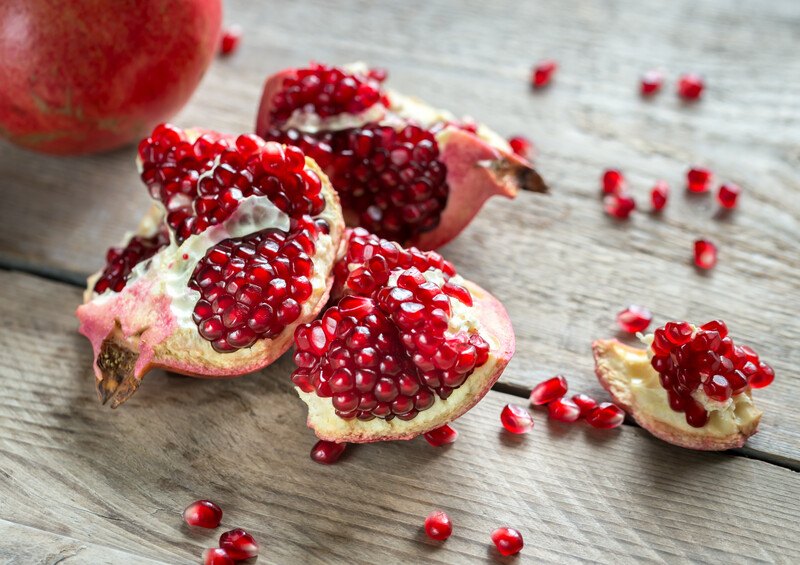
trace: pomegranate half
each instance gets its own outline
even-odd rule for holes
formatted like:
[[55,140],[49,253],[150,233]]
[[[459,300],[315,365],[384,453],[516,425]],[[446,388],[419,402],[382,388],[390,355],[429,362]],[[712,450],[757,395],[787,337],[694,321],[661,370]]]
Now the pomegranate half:
[[184,131],[164,123],[140,144],[138,162],[142,176],[156,201],[135,234],[127,236],[121,247],[109,249],[106,267],[89,278],[83,304],[77,310],[81,332],[92,342],[97,389],[100,400],[116,407],[134,394],[146,372],[155,366],[196,377],[229,377],[251,372],[270,364],[290,347],[295,327],[315,318],[327,301],[333,279],[332,271],[344,229],[340,203],[325,174],[296,147],[285,147],[250,134],[236,137],[199,130]]
[[290,68],[270,76],[266,81],[256,122],[256,132],[264,138],[297,145],[318,162],[339,192],[348,225],[363,227],[380,236],[424,249],[434,249],[448,242],[464,229],[488,198],[496,194],[512,199],[520,189],[544,192],[548,188],[528,161],[516,154],[505,140],[485,126],[466,120],[459,120],[447,111],[438,110],[418,100],[384,88],[385,72],[358,63],[339,68],[315,64],[303,69]]

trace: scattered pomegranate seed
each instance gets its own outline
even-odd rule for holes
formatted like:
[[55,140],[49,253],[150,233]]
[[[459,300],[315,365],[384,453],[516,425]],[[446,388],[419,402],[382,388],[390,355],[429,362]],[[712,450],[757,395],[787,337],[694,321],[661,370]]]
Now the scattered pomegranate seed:
[[580,408],[580,417],[585,417],[592,411],[596,408],[598,404],[596,400],[589,396],[581,393],[582,394],[577,394],[572,397],[572,401]]
[[620,426],[624,420],[625,412],[619,407],[613,403],[605,402],[600,404],[586,416],[586,420],[592,427],[603,429],[611,429]]
[[692,73],[682,74],[678,81],[677,90],[678,95],[685,100],[696,100],[700,98],[704,88],[704,82],[701,76]]
[[504,556],[510,556],[519,553],[523,547],[523,539],[521,534],[518,530],[508,527],[501,527],[494,530],[490,536],[499,553]]
[[750,376],[749,381],[750,386],[754,388],[762,388],[768,386],[773,382],[775,375],[773,368],[766,363],[760,362],[758,365],[758,371]]
[[669,196],[669,186],[664,180],[658,180],[651,190],[651,203],[654,211],[660,211],[666,206]]
[[228,553],[227,551],[221,548],[209,548],[202,553],[203,565],[234,565],[235,561]]
[[581,408],[572,400],[564,398],[560,398],[548,404],[548,412],[549,418],[559,421],[566,422],[576,422],[581,416]]
[[545,86],[550,83],[553,74],[557,68],[557,63],[553,60],[548,59],[539,62],[534,68],[532,74],[532,86],[537,89]]
[[509,139],[508,142],[515,154],[526,159],[530,159],[532,148],[532,144],[525,136],[514,136]]
[[345,450],[347,445],[346,443],[339,443],[322,440],[315,443],[311,451],[311,459],[318,463],[325,464],[333,464],[337,462]]
[[188,525],[193,526],[212,529],[218,527],[221,521],[223,513],[222,509],[212,501],[206,500],[198,500],[187,506],[183,513],[183,518]]
[[640,82],[641,94],[644,96],[649,96],[658,92],[661,88],[663,81],[663,75],[661,72],[654,70],[650,70],[643,74]]
[[448,515],[444,511],[438,510],[434,510],[425,518],[424,527],[427,535],[432,539],[440,541],[444,541],[449,538],[452,533],[452,524]]
[[711,269],[717,264],[717,247],[713,242],[703,239],[694,241],[694,262],[697,267],[706,270]]
[[536,385],[533,389],[530,395],[530,403],[535,406],[547,404],[557,399],[562,397],[566,394],[568,387],[566,379],[562,375],[558,375]]
[[458,431],[449,425],[445,424],[445,425],[430,431],[424,434],[424,437],[429,444],[435,447],[439,447],[444,445],[454,443],[458,437]]
[[533,419],[529,412],[523,407],[511,404],[507,404],[503,409],[501,413],[501,421],[506,430],[515,434],[523,434],[529,432],[533,427]]
[[635,209],[636,205],[633,197],[626,193],[622,192],[620,193],[607,195],[604,199],[604,209],[607,214],[618,219],[627,219]]
[[623,331],[634,334],[645,330],[649,325],[653,318],[652,314],[647,308],[636,305],[631,305],[627,308],[619,312],[617,316],[617,321],[619,326]]
[[606,169],[601,178],[601,186],[603,195],[616,194],[624,192],[625,184],[624,176],[620,170],[616,169]]
[[712,179],[713,173],[709,169],[700,167],[692,167],[687,173],[687,190],[696,193],[703,193],[709,191],[709,185]]
[[234,561],[239,561],[251,558],[257,556],[259,552],[259,545],[251,534],[240,528],[239,528],[222,533],[219,542],[220,547],[226,551]]
[[717,197],[719,202],[722,207],[729,209],[735,208],[737,203],[738,198],[741,192],[741,188],[737,185],[732,183],[728,183],[720,185]]
[[225,56],[232,54],[238,47],[242,36],[242,30],[240,26],[236,25],[233,25],[223,30],[220,45],[220,53]]

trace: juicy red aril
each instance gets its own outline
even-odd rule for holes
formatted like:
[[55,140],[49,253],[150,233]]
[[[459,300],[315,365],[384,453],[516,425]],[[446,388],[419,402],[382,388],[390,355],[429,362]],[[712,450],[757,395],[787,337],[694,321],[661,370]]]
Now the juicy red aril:
[[699,99],[701,97],[704,87],[704,82],[701,76],[692,73],[688,73],[680,76],[677,86],[677,94],[682,98],[690,101]]
[[601,403],[586,416],[586,420],[592,427],[603,429],[611,429],[620,426],[624,420],[624,411],[616,405],[608,402]]
[[204,551],[202,555],[203,561],[203,565],[234,565],[235,561],[225,549],[219,548],[209,548]]
[[717,198],[721,206],[728,209],[736,208],[738,198],[741,192],[741,188],[737,185],[732,183],[721,184],[718,191]]
[[709,191],[709,186],[713,177],[713,173],[709,169],[700,167],[692,167],[687,173],[687,190],[696,193],[703,193]]
[[572,397],[572,401],[579,407],[580,411],[580,417],[586,417],[590,412],[596,408],[598,404],[596,400],[589,396],[581,393],[582,394],[577,394]]
[[601,180],[602,193],[605,195],[610,195],[617,194],[624,191],[625,187],[625,180],[623,174],[618,169],[608,169],[604,171]]
[[435,510],[427,516],[424,523],[424,527],[427,535],[432,539],[440,541],[443,541],[449,538],[452,533],[452,524],[448,515],[444,512],[440,510]]
[[660,90],[663,82],[663,75],[658,71],[652,70],[647,72],[641,77],[640,86],[640,91],[643,96],[649,96],[654,94]]
[[722,375],[714,375],[703,382],[703,390],[708,397],[713,400],[723,402],[729,399],[732,394],[732,389],[726,377]]
[[617,320],[619,327],[624,331],[630,333],[635,333],[643,331],[648,327],[653,317],[651,312],[646,308],[636,305],[632,305],[618,313]]
[[429,444],[435,447],[439,447],[444,445],[454,443],[458,437],[458,431],[447,424],[445,425],[430,431],[424,434],[424,437]]
[[564,422],[576,422],[581,416],[581,409],[576,403],[569,399],[561,398],[551,402],[547,405],[549,418]]
[[233,53],[238,48],[242,35],[242,30],[239,26],[233,25],[223,30],[220,43],[220,53],[223,55],[228,55]]
[[494,530],[491,534],[491,538],[499,553],[504,556],[509,556],[514,555],[520,552],[524,545],[521,533],[516,529],[508,527],[502,527]]
[[706,270],[711,269],[717,264],[717,248],[715,244],[708,240],[701,239],[694,242],[694,263],[698,268]]
[[221,521],[223,513],[222,509],[210,500],[199,500],[189,505],[183,512],[183,516],[184,520],[188,525],[205,528],[214,528],[218,527]]
[[523,136],[514,136],[509,139],[508,142],[514,153],[519,156],[526,159],[530,159],[532,148],[532,144],[529,139]]
[[604,197],[604,209],[607,214],[618,219],[627,219],[635,209],[636,206],[634,198],[627,193],[621,192],[616,194],[610,194]]
[[664,181],[657,181],[653,188],[651,190],[651,204],[654,211],[660,211],[666,206],[669,196],[669,185]]
[[553,60],[548,59],[539,62],[534,68],[532,72],[531,80],[533,88],[541,88],[550,83],[553,75],[557,68],[557,63]]
[[106,255],[106,265],[94,287],[94,292],[101,294],[108,290],[119,292],[125,287],[131,272],[136,265],[150,258],[161,249],[169,244],[169,237],[166,231],[161,230],[155,235],[150,237],[136,236],[131,239],[124,248],[110,248]]
[[530,405],[543,405],[562,397],[566,394],[568,387],[566,379],[560,375],[537,384],[533,389],[530,395]]
[[[712,320],[700,326],[700,329],[710,331],[715,331],[719,334],[721,338],[726,338],[728,335],[728,330],[727,326],[724,321],[718,319],[716,320]],[[691,327],[688,323],[684,322],[680,325],[684,327],[684,335],[686,331],[687,326],[689,329],[688,335],[691,336]],[[680,343],[684,343],[684,341]]]
[[257,556],[259,551],[259,545],[251,534],[240,528],[223,533],[221,536],[219,542],[220,547],[226,551],[234,561],[239,561],[251,558]]
[[346,443],[338,443],[322,440],[320,440],[313,445],[311,452],[311,459],[318,463],[325,464],[332,464],[337,462],[345,450],[347,445]]
[[775,375],[773,368],[766,363],[760,362],[758,366],[758,370],[749,377],[749,385],[754,388],[762,388],[767,386],[773,382]]
[[523,407],[512,404],[507,404],[501,412],[501,422],[504,428],[510,432],[516,434],[523,434],[529,432],[533,427],[533,420],[529,412]]

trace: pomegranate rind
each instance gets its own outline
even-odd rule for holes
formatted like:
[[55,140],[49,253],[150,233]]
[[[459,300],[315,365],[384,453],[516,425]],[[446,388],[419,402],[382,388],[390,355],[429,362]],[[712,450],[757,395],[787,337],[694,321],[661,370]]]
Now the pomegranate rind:
[[362,443],[397,440],[409,440],[453,421],[468,411],[483,398],[500,376],[515,352],[515,338],[511,322],[503,305],[489,293],[474,283],[464,280],[464,285],[471,293],[473,300],[473,310],[477,318],[480,335],[490,344],[489,358],[485,364],[477,368],[460,387],[454,390],[449,398],[436,400],[433,406],[407,421],[396,418],[389,421],[377,418],[369,421],[363,421],[356,419],[346,420],[336,415],[330,399],[318,397],[314,392],[306,393],[296,388],[301,398],[308,406],[307,424],[320,439],[333,442]]
[[595,341],[592,346],[597,377],[600,383],[610,394],[615,402],[627,411],[640,426],[656,437],[671,444],[690,449],[708,451],[720,451],[742,447],[750,436],[756,433],[762,413],[754,406],[749,390],[733,397],[733,411],[727,412],[711,411],[707,425],[697,429],[687,424],[683,413],[672,410],[668,404],[667,393],[660,384],[658,374],[652,367],[646,350],[629,346],[613,339]]

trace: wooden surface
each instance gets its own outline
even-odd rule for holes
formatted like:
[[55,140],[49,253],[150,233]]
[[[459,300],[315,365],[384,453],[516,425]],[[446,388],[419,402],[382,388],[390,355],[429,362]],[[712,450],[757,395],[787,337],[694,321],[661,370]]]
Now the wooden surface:
[[[551,196],[523,194],[514,201],[492,201],[463,235],[443,250],[464,275],[492,291],[508,306],[517,333],[518,352],[495,391],[457,423],[462,437],[451,449],[433,450],[422,441],[353,448],[339,466],[320,467],[307,458],[313,437],[304,424],[304,407],[287,385],[288,359],[259,374],[222,384],[153,374],[130,403],[115,412],[100,407],[92,394],[89,345],[75,331],[81,279],[101,265],[105,249],[136,223],[148,200],[132,164],[133,148],[80,159],[49,159],[0,144],[0,286],[0,386],[0,563],[191,563],[215,538],[185,531],[178,512],[201,495],[220,501],[226,511],[225,525],[247,527],[264,543],[260,563],[381,562],[385,563],[501,561],[491,549],[487,533],[503,523],[521,529],[527,544],[516,562],[799,562],[800,426],[797,368],[800,364],[800,253],[800,60],[795,56],[800,7],[796,2],[491,2],[319,2],[226,2],[227,19],[246,27],[241,50],[231,59],[217,61],[177,123],[233,131],[251,130],[263,78],[273,70],[314,59],[338,64],[359,58],[389,68],[391,86],[488,123],[503,134],[525,133],[537,142],[539,168],[554,190]],[[501,433],[497,416],[504,402],[519,402],[534,383],[560,371],[574,389],[603,396],[592,372],[590,341],[615,334],[614,314],[630,302],[648,305],[660,323],[670,318],[725,318],[736,338],[752,345],[777,368],[774,386],[754,393],[765,414],[760,432],[736,453],[702,454],[670,447],[629,424],[610,434],[549,424],[539,411],[535,432],[520,441]],[[641,213],[622,225],[604,218],[597,196],[598,175],[607,166],[623,167],[641,207],[654,180],[662,177],[673,186],[673,198],[662,217]],[[697,161],[745,188],[738,211],[720,217],[712,197],[686,197],[681,189],[684,171]],[[456,524],[455,536],[440,548],[426,541],[418,526],[433,507],[446,508]],[[689,69],[704,72],[709,87],[703,102],[685,107],[673,95],[674,76]],[[719,267],[703,276],[690,265],[692,240],[707,235],[720,245]],[[542,57],[556,57],[561,67],[551,88],[536,94],[527,89],[529,66]],[[649,102],[636,96],[637,76],[651,67],[662,67],[669,76],[665,91]]]

